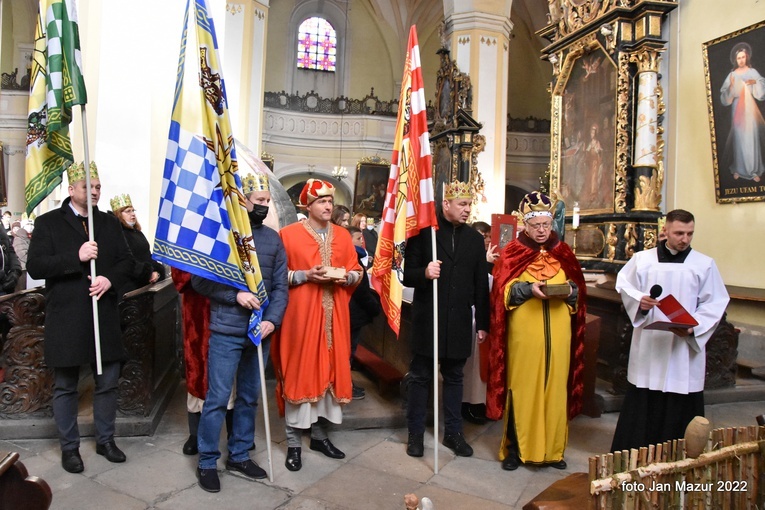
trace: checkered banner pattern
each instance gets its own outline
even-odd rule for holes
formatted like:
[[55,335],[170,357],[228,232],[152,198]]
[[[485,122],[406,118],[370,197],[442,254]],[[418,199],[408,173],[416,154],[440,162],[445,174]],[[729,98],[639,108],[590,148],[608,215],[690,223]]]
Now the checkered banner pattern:
[[[191,1],[187,1],[181,44],[171,123],[168,141],[153,258],[189,273],[256,294],[262,306],[251,314],[248,337],[257,345],[261,340],[260,322],[268,301],[254,245],[238,168],[213,20],[209,13],[205,0],[193,0],[194,29],[191,33],[198,47],[198,53],[186,59],[186,49],[189,36],[188,26]],[[194,66],[186,76],[186,62]]]
[[405,250],[407,239],[418,234],[422,228],[438,227],[435,211],[430,148],[425,97],[416,28],[413,24],[410,31],[399,105],[397,124],[392,157],[392,162],[385,201],[382,213],[382,229],[378,242],[372,270],[372,284],[380,296],[382,306],[392,330],[398,336],[400,328],[400,313],[403,294],[403,270]]
[[229,262],[232,248],[229,243],[230,221],[224,204],[215,157],[201,138],[190,133],[173,121],[171,125],[165,165],[166,170],[163,182],[154,250],[155,258],[185,271],[207,277],[212,273],[215,280],[237,287],[244,287],[243,277],[238,265]]

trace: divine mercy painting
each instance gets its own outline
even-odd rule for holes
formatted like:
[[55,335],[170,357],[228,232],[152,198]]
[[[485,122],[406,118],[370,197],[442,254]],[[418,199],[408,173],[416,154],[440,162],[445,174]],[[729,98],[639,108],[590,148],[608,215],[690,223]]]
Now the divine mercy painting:
[[760,72],[765,72],[765,21],[748,27],[705,43],[703,49],[712,144],[716,197],[718,203],[728,203],[765,200],[765,122],[763,115],[765,96],[765,79]]

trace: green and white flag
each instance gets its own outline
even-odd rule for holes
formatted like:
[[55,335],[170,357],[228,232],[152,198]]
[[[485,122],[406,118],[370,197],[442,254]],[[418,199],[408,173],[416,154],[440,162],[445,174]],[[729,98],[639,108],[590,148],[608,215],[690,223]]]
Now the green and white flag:
[[72,106],[86,104],[87,98],[82,69],[78,26],[74,0],[40,0],[39,4],[32,69],[29,106],[25,184],[26,212],[30,213],[52,190],[62,182],[62,173],[74,161],[69,133],[69,125],[72,119]]

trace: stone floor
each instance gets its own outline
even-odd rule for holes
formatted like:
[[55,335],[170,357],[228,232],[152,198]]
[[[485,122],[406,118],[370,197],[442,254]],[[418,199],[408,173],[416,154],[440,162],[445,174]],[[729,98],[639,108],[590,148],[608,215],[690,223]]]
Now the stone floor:
[[[331,440],[348,455],[341,461],[329,459],[307,448],[308,438],[304,438],[303,469],[295,473],[287,471],[284,465],[286,446],[282,424],[271,401],[270,413],[274,482],[250,482],[221,470],[222,492],[212,495],[198,487],[195,476],[196,457],[183,456],[181,448],[187,436],[185,390],[181,382],[154,436],[116,438],[128,457],[126,464],[112,464],[96,454],[93,438],[84,438],[80,449],[86,469],[82,474],[70,474],[61,469],[58,442],[52,439],[0,441],[0,450],[18,451],[30,474],[42,477],[53,489],[52,509],[156,509],[203,510],[236,508],[313,510],[344,509],[404,509],[403,498],[407,492],[429,497],[437,510],[520,508],[551,483],[574,472],[587,470],[588,455],[608,451],[618,414],[608,413],[596,418],[581,416],[572,421],[566,458],[569,468],[561,472],[551,468],[522,467],[512,473],[501,470],[497,457],[500,423],[479,426],[466,424],[465,432],[476,453],[470,458],[457,458],[446,448],[439,446],[439,474],[433,472],[433,435],[426,434],[426,455],[418,460],[405,454],[406,432],[400,400],[383,398],[376,394],[375,385],[355,371],[353,377],[367,389],[367,399],[352,402],[346,409],[344,425],[330,433]],[[765,413],[765,404],[761,401],[710,405],[705,412],[716,427],[754,425],[754,416]],[[254,460],[267,469],[268,463],[264,426],[259,412]],[[218,463],[223,468],[225,457]]]

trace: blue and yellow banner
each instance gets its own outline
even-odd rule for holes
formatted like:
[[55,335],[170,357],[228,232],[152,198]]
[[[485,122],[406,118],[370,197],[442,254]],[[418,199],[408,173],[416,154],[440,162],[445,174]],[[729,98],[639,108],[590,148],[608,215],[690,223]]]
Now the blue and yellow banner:
[[[186,60],[186,49],[189,38],[188,25],[190,4],[188,0],[185,15],[159,211],[159,215],[153,251],[155,259],[196,275],[256,294],[261,303],[261,310],[254,312],[250,320],[250,337],[255,344],[261,343],[260,320],[268,301],[258,262],[239,175],[236,155],[214,25],[204,0],[194,0],[194,31],[191,35],[199,48],[194,59]],[[192,69],[185,69],[188,62]]]

